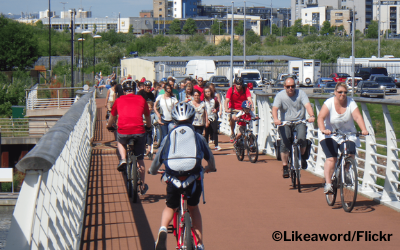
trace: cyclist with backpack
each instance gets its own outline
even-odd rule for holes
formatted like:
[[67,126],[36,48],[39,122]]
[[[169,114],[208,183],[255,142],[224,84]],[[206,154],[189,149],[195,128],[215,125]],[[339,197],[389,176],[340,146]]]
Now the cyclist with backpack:
[[[314,122],[315,118],[313,109],[305,92],[299,89],[296,91],[294,79],[288,76],[283,84],[285,89],[276,94],[273,104],[272,111],[273,120],[275,125],[281,125],[283,121],[296,121],[305,119],[306,111],[310,115],[309,122]],[[279,131],[282,142],[280,146],[281,157],[283,165],[283,178],[289,178],[289,169],[287,165],[288,164],[289,150],[291,148],[292,134],[292,126],[286,125],[282,127],[279,127]],[[304,122],[296,125],[297,136],[299,140],[302,159],[302,168],[306,170],[307,164],[305,154],[307,146],[306,133],[307,128]],[[281,120],[278,119],[278,110],[280,110]]]
[[[235,122],[234,117],[242,108],[241,106],[243,102],[247,100],[251,103],[252,107],[254,107],[250,91],[247,87],[245,87],[243,83],[243,79],[241,77],[237,77],[235,81],[235,85],[228,89],[227,93],[226,94],[225,107],[225,111],[226,113],[230,113],[229,119],[231,130],[230,142],[234,142],[235,138]],[[229,106],[228,108],[228,104],[229,102]]]
[[[162,179],[167,183],[167,190],[166,206],[162,213],[161,224],[155,248],[157,250],[161,250],[166,249],[167,228],[173,217],[175,211],[180,205],[180,196],[182,191],[186,190],[188,197],[188,207],[192,220],[192,228],[194,229],[198,243],[197,249],[200,250],[204,249],[202,235],[202,221],[200,211],[198,205],[202,191],[201,175],[202,169],[201,162],[203,158],[209,163],[205,168],[205,172],[215,171],[215,164],[214,157],[204,137],[194,131],[192,124],[195,114],[195,110],[191,105],[184,102],[180,102],[173,108],[172,117],[177,125],[163,140],[149,171],[151,175],[156,175],[162,164],[165,164],[165,172]],[[186,188],[182,187],[185,182]]]

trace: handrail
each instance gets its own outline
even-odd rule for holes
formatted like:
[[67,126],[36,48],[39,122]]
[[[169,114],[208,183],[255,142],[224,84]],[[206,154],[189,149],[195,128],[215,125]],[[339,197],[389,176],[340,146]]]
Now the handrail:
[[[357,149],[357,154],[356,159],[359,164],[358,172],[361,183],[359,187],[358,192],[394,209],[400,212],[399,178],[400,168],[399,151],[390,112],[387,106],[400,106],[400,101],[388,99],[378,99],[354,97],[353,99],[361,105],[361,111],[367,128],[370,133],[363,142],[365,143],[365,149]],[[275,156],[274,143],[277,137],[277,132],[274,125],[272,115],[272,102],[269,100],[274,98],[277,93],[269,93],[256,90],[252,94],[258,115],[261,118],[254,125],[253,131],[258,135],[258,149],[263,153]],[[317,131],[319,129],[312,124],[308,124],[307,138],[312,140],[313,144],[311,155],[308,161],[308,171],[324,179],[324,168],[325,156],[318,140]],[[375,132],[372,123],[367,104],[378,104],[382,106],[386,132],[386,145],[381,145],[376,142]],[[323,100],[332,97],[328,95],[314,94],[308,94],[309,99],[314,99],[314,106],[317,112],[316,117],[322,107],[318,100]],[[228,121],[228,115],[222,109],[220,132],[230,135],[230,127]],[[221,100],[224,104],[227,88],[216,88],[221,97]],[[386,151],[386,155],[377,154],[377,148],[382,148]],[[267,90],[272,92],[272,89]]]
[[80,244],[86,200],[87,183],[91,153],[91,138],[93,138],[96,112],[95,89],[91,88],[89,93],[80,98],[67,112],[40,140],[37,144],[16,166],[18,170],[26,173],[25,177],[14,212],[11,227],[7,239],[6,249],[46,249],[50,248],[63,249],[78,249]]

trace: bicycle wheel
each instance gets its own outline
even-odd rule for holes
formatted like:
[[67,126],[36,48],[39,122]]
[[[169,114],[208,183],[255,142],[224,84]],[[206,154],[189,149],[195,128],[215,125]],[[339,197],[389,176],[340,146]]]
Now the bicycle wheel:
[[300,179],[300,168],[298,156],[299,152],[299,149],[296,145],[294,148],[293,146],[294,154],[293,152],[294,158],[293,163],[294,169],[296,176],[297,186],[298,192],[301,192]]
[[[184,244],[183,249],[192,250],[194,250],[194,242],[192,237],[192,233],[191,226],[190,216],[188,212],[187,211],[184,215],[184,222],[185,226],[184,231]],[[186,245],[186,249],[185,247]]]
[[243,161],[244,157],[244,150],[243,139],[241,138],[237,141],[236,145],[236,149],[235,150],[237,158],[239,161]]
[[250,134],[246,140],[245,139],[246,145],[247,155],[249,159],[250,162],[253,163],[257,162],[258,158],[258,145],[256,136],[254,134]]
[[326,200],[329,206],[333,206],[335,204],[337,193],[337,186],[338,188],[337,182],[339,177],[333,176],[332,179],[332,183],[333,193],[327,193],[326,196]]
[[127,153],[127,164],[126,168],[124,172],[126,175],[127,181],[127,185],[128,197],[132,197],[133,189],[131,179],[132,181],[132,174],[131,176],[132,170],[131,172],[132,164],[131,160],[132,158],[132,154],[130,150],[128,150]]
[[291,169],[290,172],[292,184],[293,189],[294,188],[296,188],[296,174],[295,170]]
[[153,140],[153,146],[154,148],[158,148],[160,146],[161,142],[161,127],[158,125],[154,125],[153,128],[153,134],[152,132]]
[[133,203],[135,203],[137,202],[138,194],[138,174],[137,161],[136,157],[132,155],[132,161],[131,159],[132,164],[131,171],[131,175],[132,195]]
[[356,201],[358,188],[358,178],[356,165],[356,161],[352,158],[348,157],[350,158],[346,158],[344,162],[345,164],[342,168],[342,178],[340,178],[341,182],[340,188],[341,192],[341,200],[343,209],[347,212],[351,212],[354,207]]

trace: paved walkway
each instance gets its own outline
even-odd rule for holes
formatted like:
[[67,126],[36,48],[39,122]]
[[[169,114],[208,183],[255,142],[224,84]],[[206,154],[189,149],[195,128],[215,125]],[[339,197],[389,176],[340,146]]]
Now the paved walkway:
[[[204,242],[208,250],[243,249],[398,249],[400,245],[400,235],[398,231],[400,223],[400,213],[360,196],[352,213],[345,213],[338,202],[331,208],[326,203],[323,191],[323,180],[305,171],[302,172],[302,194],[291,188],[289,179],[282,179],[281,163],[269,156],[262,155],[257,163],[252,164],[247,161],[238,162],[226,135],[220,137],[220,145],[224,150],[215,153],[218,172],[205,175],[205,190],[206,204],[200,204],[203,218]],[[135,205],[128,198],[122,175],[116,169],[117,162],[116,147],[112,134],[105,129],[105,122],[98,120],[91,162],[86,212],[82,243],[82,249],[137,249],[148,250],[153,249],[155,240],[160,224],[161,212],[165,205],[165,184],[160,181],[160,176],[145,175],[150,191]],[[296,231],[300,234],[348,234],[349,230],[352,238],[354,231],[359,231],[361,237],[358,242],[356,236],[352,242],[344,241],[342,235],[340,240],[330,241],[274,241],[271,236],[275,231],[286,232],[286,239],[295,238]],[[368,235],[375,234],[393,234],[389,241],[366,241],[364,235],[366,230]],[[104,99],[98,99],[98,119],[105,118]],[[170,233],[167,244],[169,249],[175,249],[174,237]],[[147,168],[152,164],[147,158],[145,162]]]

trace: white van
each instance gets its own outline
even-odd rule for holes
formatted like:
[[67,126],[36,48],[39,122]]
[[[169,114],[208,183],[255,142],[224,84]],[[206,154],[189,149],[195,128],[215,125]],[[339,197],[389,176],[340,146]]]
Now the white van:
[[200,77],[202,77],[204,81],[208,81],[209,80],[211,76],[216,75],[216,66],[214,61],[212,60],[191,60],[187,63],[186,68],[186,75],[187,75],[195,79],[197,79]]

